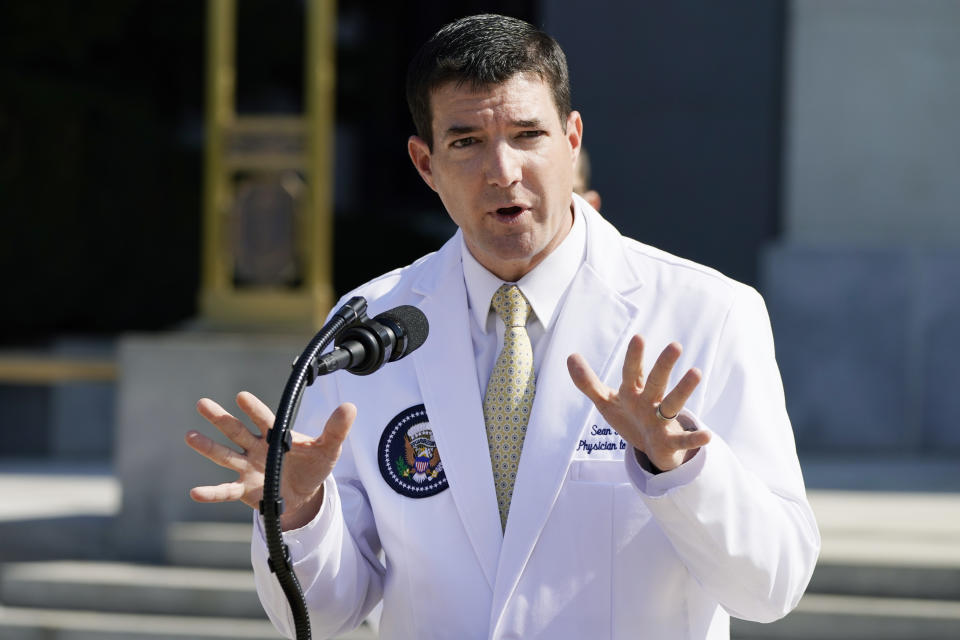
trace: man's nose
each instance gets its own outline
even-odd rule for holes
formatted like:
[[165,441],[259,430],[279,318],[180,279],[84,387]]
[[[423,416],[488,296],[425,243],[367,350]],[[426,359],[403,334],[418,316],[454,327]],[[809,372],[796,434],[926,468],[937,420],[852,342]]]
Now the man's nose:
[[521,152],[504,141],[490,146],[486,157],[485,168],[486,178],[489,184],[500,187],[508,187],[522,180],[522,165]]

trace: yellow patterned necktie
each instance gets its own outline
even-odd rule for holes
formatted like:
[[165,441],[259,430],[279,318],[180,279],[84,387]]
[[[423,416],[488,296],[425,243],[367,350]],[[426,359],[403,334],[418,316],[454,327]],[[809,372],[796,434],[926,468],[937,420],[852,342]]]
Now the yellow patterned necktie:
[[501,524],[505,528],[522,448],[535,392],[535,382],[532,349],[526,326],[532,308],[517,286],[504,284],[494,294],[491,305],[505,323],[504,343],[488,382],[484,398],[483,408]]

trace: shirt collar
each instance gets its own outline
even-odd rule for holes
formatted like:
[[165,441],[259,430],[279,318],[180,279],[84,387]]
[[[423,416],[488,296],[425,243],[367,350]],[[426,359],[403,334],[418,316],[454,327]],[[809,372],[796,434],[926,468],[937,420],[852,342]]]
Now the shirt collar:
[[[529,302],[535,315],[546,331],[550,331],[560,301],[584,259],[586,244],[586,231],[583,217],[574,201],[574,221],[571,230],[558,247],[539,264],[516,283]],[[488,320],[491,313],[490,302],[495,292],[504,282],[481,265],[470,252],[461,234],[461,252],[464,277],[470,308],[478,325],[484,333],[488,333]]]

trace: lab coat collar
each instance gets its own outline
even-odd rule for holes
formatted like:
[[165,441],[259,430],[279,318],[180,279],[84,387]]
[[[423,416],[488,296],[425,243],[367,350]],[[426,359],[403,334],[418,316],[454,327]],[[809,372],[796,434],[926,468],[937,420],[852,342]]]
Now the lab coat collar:
[[412,286],[413,291],[425,296],[419,305],[430,323],[429,337],[421,348],[412,354],[419,385],[456,508],[491,590],[496,580],[496,569],[502,541],[502,534],[476,371],[460,251],[460,230],[430,260],[434,262]]

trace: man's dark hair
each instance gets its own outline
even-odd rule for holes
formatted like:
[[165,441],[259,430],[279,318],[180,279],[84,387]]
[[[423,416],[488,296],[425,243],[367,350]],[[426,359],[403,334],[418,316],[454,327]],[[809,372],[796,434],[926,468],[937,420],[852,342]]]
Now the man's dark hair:
[[563,129],[571,109],[569,78],[565,55],[559,45],[552,37],[526,22],[515,18],[492,14],[484,14],[462,18],[443,27],[424,44],[412,60],[408,70],[406,88],[407,100],[418,135],[432,148],[433,143],[430,98],[433,90],[450,81],[456,82],[458,86],[467,83],[477,89],[505,82],[518,73],[531,72],[540,76],[550,86]]

